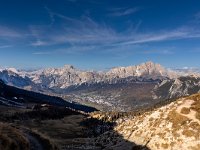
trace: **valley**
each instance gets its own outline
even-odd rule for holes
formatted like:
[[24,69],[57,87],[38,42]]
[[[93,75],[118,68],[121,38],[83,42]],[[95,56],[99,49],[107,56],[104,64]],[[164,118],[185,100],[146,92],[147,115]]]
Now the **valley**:
[[[47,87],[49,83],[42,81],[42,84],[35,81],[27,75],[23,76],[19,71],[1,71],[0,90],[0,134],[1,148],[21,150],[21,149],[42,150],[50,149],[51,150],[81,150],[85,149],[90,150],[106,150],[110,149],[117,150],[139,150],[182,149],[183,147],[189,150],[199,149],[199,136],[198,129],[200,128],[199,119],[199,94],[194,94],[199,92],[200,86],[200,79],[197,75],[187,74],[177,75],[172,78],[166,76],[166,69],[161,69],[165,74],[161,74],[155,73],[157,69],[152,70],[152,66],[161,66],[148,63],[145,66],[151,65],[149,69],[144,69],[144,75],[140,74],[139,76],[133,75],[129,76],[124,74],[125,72],[116,75],[112,72],[113,78],[107,79],[103,79],[97,82],[98,78],[97,75],[87,82],[79,83],[74,83],[74,80],[68,79],[67,84],[73,84],[65,88],[61,87]],[[67,76],[69,76],[69,71],[74,72],[73,67],[66,66],[59,78],[66,78],[66,71],[68,71]],[[53,76],[52,81],[48,78],[48,82],[53,82],[55,85],[57,79]],[[46,80],[42,75],[36,76]],[[189,143],[183,143],[186,139]],[[27,78],[29,80],[24,83]],[[6,73],[8,75],[1,75]],[[21,77],[23,79],[21,84]]]
[[[134,149],[139,150],[157,150],[161,149],[166,150],[187,148],[188,150],[199,149],[199,131],[200,127],[199,114],[199,109],[200,95],[197,94],[171,101],[160,103],[152,107],[128,112],[108,111],[102,111],[86,112],[54,105],[47,105],[42,107],[28,108],[23,108],[12,106],[0,105],[0,111],[1,115],[0,120],[0,139],[1,141],[0,148],[11,150],[10,149],[44,150],[48,149],[53,150],[70,150],[74,149],[79,150],[88,149],[92,150],[111,149],[130,150]],[[25,98],[25,99],[27,103],[33,103]],[[5,100],[8,97],[4,97]],[[183,142],[187,140],[189,142]]]
[[200,150],[200,35],[200,0],[185,0],[181,1],[175,0],[118,0],[0,0],[0,150]]

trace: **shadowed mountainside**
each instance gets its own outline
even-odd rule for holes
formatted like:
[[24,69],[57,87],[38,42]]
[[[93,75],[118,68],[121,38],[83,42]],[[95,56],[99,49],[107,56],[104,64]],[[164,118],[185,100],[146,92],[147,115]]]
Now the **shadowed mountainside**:
[[[2,149],[13,150],[29,149],[34,150],[58,150],[56,149],[65,150],[82,150],[86,149],[92,150],[111,149],[130,150],[134,149],[139,150],[149,150],[144,146],[139,146],[129,141],[124,139],[121,135],[114,131],[115,123],[114,121],[108,121],[107,119],[93,118],[91,114],[86,115],[75,111],[67,110],[58,107],[56,112],[49,108],[45,110],[35,111],[36,110],[23,111],[19,108],[15,108],[15,110],[11,110],[12,108],[1,106],[0,105],[3,118],[1,116],[0,131],[0,146]],[[16,144],[20,142],[20,145]],[[106,137],[109,135],[109,138]]]
[[86,112],[90,112],[95,111],[98,109],[84,105],[83,105],[76,103],[71,103],[66,101],[61,98],[57,97],[34,92],[25,90],[10,86],[6,85],[1,79],[0,82],[0,103],[4,104],[5,106],[6,104],[9,105],[10,103],[11,107],[13,105],[17,106],[26,107],[28,103],[44,104],[44,103],[55,106],[67,107],[68,108]]
[[[112,120],[98,118],[94,118],[89,114],[80,112],[80,109],[76,110],[75,107],[69,109],[64,107],[60,107],[61,102],[54,102],[55,98],[56,97],[52,97],[44,95],[19,89],[5,85],[1,80],[0,87],[0,91],[2,103],[0,106],[0,114],[1,112],[0,121],[0,149],[11,150],[22,150],[20,149],[29,150],[47,150],[45,149],[54,150],[73,150],[71,149],[79,150],[88,149],[92,150],[111,149],[109,148],[116,149],[148,149],[144,146],[139,146],[133,143],[123,139],[123,137],[115,131],[113,130],[115,125],[114,119]],[[39,109],[33,109],[27,106],[33,103],[36,105],[44,103],[44,102],[49,104],[48,107],[42,107]],[[111,144],[111,140],[102,138],[108,132],[112,132],[115,140]],[[7,99],[8,103],[4,103]],[[18,105],[18,103],[22,104],[24,105]],[[91,109],[91,107],[87,107]]]

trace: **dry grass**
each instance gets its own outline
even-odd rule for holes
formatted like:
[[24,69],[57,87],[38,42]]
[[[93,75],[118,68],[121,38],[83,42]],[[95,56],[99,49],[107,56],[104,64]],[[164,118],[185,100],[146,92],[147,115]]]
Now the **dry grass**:
[[161,144],[162,148],[166,149],[170,146],[167,144],[166,144],[163,143]]
[[194,104],[193,102],[191,109],[195,111],[196,111],[196,118],[200,120],[200,94],[195,94],[187,98],[194,100]]
[[86,136],[84,130],[87,130],[82,126],[80,125],[81,121],[86,118],[85,117],[84,115],[69,115],[71,116],[67,116],[62,119],[58,120],[51,120],[33,121],[25,121],[23,124],[25,127],[30,129],[36,133],[49,140],[56,145],[61,146],[67,144],[74,144],[74,142],[72,139],[79,137],[79,138],[83,138]]
[[183,114],[187,114],[186,115],[190,113],[190,109],[185,107],[184,106],[181,110],[182,115]]
[[8,125],[9,124],[2,124],[1,122],[0,127],[0,149],[3,150],[29,150],[30,148],[29,142],[21,131]]
[[197,130],[200,134],[200,125],[196,122],[191,122],[189,125],[192,129]]
[[195,132],[192,130],[185,130],[181,133],[184,133],[182,134],[188,137],[191,137],[195,135]]
[[191,149],[192,150],[199,150],[200,148],[200,144],[198,144],[198,145],[190,147]]
[[170,111],[172,112],[169,112],[167,120],[168,119],[171,123],[172,121],[172,126],[173,130],[172,132],[175,137],[176,137],[180,136],[175,132],[181,129],[183,127],[181,126],[187,125],[187,121],[189,121],[189,118],[186,117],[178,113],[174,110]]

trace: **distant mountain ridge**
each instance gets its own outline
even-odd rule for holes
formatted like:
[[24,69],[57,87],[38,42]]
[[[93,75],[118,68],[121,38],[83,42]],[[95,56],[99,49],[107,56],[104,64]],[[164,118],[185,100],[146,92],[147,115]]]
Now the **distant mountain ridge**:
[[30,78],[26,76],[24,76],[18,72],[17,71],[16,69],[4,69],[0,70],[0,79],[1,79],[7,84],[12,85],[18,87],[24,87],[29,86],[33,84]]
[[[41,70],[28,72],[22,71],[17,71],[16,69],[12,68],[11,68],[0,70],[0,77],[5,83],[13,85],[19,87],[25,86],[34,84],[49,88],[59,88],[63,89],[68,87],[72,85],[79,85],[83,83],[96,83],[105,81],[108,82],[114,79],[119,78],[136,77],[140,77],[146,79],[151,79],[155,80],[160,79],[162,80],[168,78],[173,78],[177,77],[177,76],[176,72],[168,70],[163,67],[159,64],[156,64],[152,62],[148,62],[138,65],[134,66],[122,67],[117,67],[109,70],[105,72],[89,71],[83,71],[79,69],[77,69],[71,65],[65,65],[64,67],[58,68],[49,68]],[[16,81],[18,77],[20,81],[25,80],[27,81],[27,84],[17,83]],[[8,79],[12,76],[13,80]]]

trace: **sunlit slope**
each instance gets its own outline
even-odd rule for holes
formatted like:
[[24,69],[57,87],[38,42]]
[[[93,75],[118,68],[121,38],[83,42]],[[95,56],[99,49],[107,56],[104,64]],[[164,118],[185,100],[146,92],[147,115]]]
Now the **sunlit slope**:
[[188,149],[194,150],[200,149],[200,94],[196,94],[191,96],[183,98],[178,99],[178,100],[167,105],[150,112],[144,113],[143,115],[137,116],[132,119],[127,118],[125,122],[121,119],[118,120],[118,124],[115,129],[119,134],[123,135],[124,138],[135,143],[139,145],[145,145],[149,148],[153,150],[168,149],[172,149],[176,150],[181,149],[189,150]]

